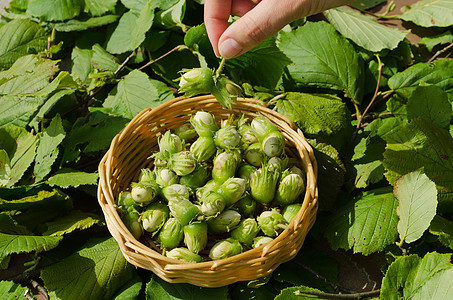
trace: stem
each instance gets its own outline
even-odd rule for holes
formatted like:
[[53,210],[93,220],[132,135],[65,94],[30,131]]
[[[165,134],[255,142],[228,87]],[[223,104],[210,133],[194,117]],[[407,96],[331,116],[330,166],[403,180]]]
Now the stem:
[[220,76],[222,72],[225,65],[226,60],[227,59],[223,58],[222,59],[217,70],[216,71],[215,76],[218,77]]
[[55,39],[55,33],[56,31],[54,26],[52,29],[51,35],[48,37],[47,46],[47,52],[46,54],[47,58],[51,58],[51,54],[50,51],[49,51]]
[[440,50],[435,53],[428,61],[429,63],[435,60],[436,58],[450,49],[453,48],[453,43],[451,43],[451,44]]
[[140,70],[141,70],[147,67],[164,58],[170,54],[176,51],[179,51],[187,48],[187,46],[183,45],[179,45],[177,46],[165,53],[159,57],[151,61],[150,61],[141,67],[137,69]]
[[361,115],[358,115],[358,121],[353,137],[354,140],[357,135],[358,131],[359,130],[363,119],[372,105],[376,99],[378,95],[379,88],[382,74],[382,69],[383,65],[380,59],[379,55],[375,55],[378,61],[378,77],[375,91],[373,97],[368,105],[364,111]]
[[317,296],[316,297],[316,298],[320,298],[325,299],[323,298],[334,299],[361,299],[378,296],[380,295],[380,289],[376,290],[350,294],[339,294],[325,293],[313,291],[296,291],[298,292],[294,294],[298,296],[309,295]]
[[123,70],[126,65],[130,60],[131,59],[135,56],[136,56],[136,54],[134,50],[123,62],[115,71],[114,74],[116,75]]
[[355,116],[356,114],[356,116],[358,120],[361,116],[360,110],[356,102],[353,102],[354,107],[356,111]]

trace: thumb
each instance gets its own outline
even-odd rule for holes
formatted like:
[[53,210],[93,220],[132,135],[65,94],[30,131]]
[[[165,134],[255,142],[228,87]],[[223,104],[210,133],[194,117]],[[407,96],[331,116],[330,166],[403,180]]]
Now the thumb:
[[220,55],[225,58],[234,58],[248,51],[269,37],[273,35],[289,23],[302,17],[320,12],[325,9],[346,3],[351,0],[332,0],[328,1],[324,0],[262,0],[253,8],[227,28],[220,37],[218,45]]

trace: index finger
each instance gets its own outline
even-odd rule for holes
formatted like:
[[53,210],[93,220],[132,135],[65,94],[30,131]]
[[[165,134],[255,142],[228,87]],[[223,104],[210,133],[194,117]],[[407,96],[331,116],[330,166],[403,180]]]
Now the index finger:
[[216,55],[219,56],[218,45],[219,38],[229,25],[228,22],[231,12],[232,4],[232,0],[205,0],[204,7],[204,22],[206,27],[207,33]]

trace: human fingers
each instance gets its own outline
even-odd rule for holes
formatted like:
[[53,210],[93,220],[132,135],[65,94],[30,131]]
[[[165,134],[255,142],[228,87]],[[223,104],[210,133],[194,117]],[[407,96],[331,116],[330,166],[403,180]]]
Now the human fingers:
[[350,0],[263,0],[242,17],[227,28],[219,38],[218,43],[218,50],[220,55],[225,58],[234,58],[246,52],[277,32],[291,22],[302,17],[314,14],[330,8],[350,2]]
[[228,27],[228,22],[230,15],[243,16],[254,7],[259,0],[231,0],[227,1],[221,0],[206,0],[204,8],[204,21],[209,38],[214,50],[215,54],[219,56],[218,46],[218,42],[221,35]]
[[219,55],[218,47],[217,47],[219,39],[222,34],[228,27],[228,20],[231,13],[231,6],[232,0],[205,0],[204,7],[204,22],[206,27],[207,33],[213,47],[215,54]]

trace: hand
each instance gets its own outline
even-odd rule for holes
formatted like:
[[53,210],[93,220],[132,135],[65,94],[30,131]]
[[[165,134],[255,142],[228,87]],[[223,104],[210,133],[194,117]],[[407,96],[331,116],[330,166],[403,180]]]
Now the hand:
[[[204,13],[204,20],[208,35],[216,55],[226,58],[234,58],[246,52],[277,32],[288,24],[300,18],[318,13],[331,8],[344,5],[352,0],[205,0]],[[236,15],[242,17],[229,26],[228,21],[230,15]]]

